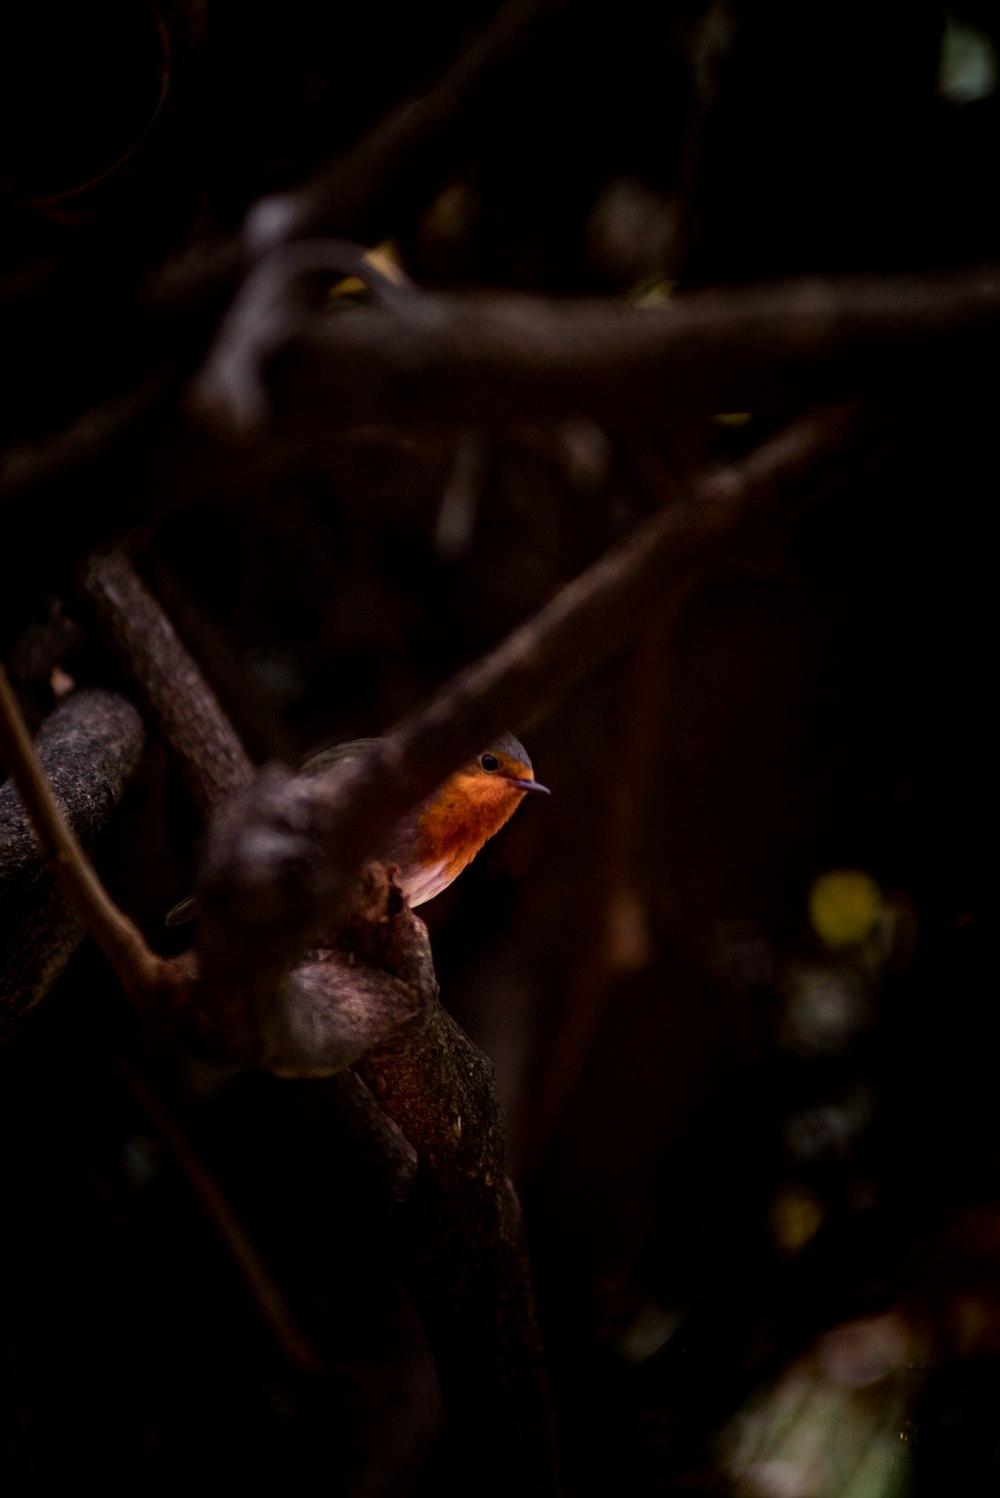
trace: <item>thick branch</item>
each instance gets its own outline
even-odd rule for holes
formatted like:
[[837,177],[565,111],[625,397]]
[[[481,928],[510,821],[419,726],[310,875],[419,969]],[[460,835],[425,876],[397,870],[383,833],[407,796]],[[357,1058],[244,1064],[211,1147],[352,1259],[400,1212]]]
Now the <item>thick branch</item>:
[[[75,691],[60,704],[42,726],[34,746],[37,756],[70,825],[83,844],[91,845],[103,831],[142,755],[145,737],[142,721],[134,706],[120,695],[96,687]],[[0,898],[34,888],[47,867],[12,780],[0,787]]]
[[82,923],[55,884],[46,884],[27,896],[5,900],[2,923],[3,936],[0,957],[0,1044],[12,1038],[29,1012],[47,996],[86,936]]
[[201,999],[207,1024],[224,1045],[226,1058],[265,1068],[277,1074],[300,1077],[333,1075],[362,1060],[371,1050],[395,1041],[402,1043],[420,1031],[437,999],[437,983],[426,928],[403,903],[383,866],[372,863],[361,873],[351,893],[353,907],[337,929],[289,975],[281,975],[268,994],[259,986],[242,996],[207,985]]
[[[495,87],[530,50],[542,28],[565,8],[565,0],[518,0],[501,6],[484,30],[467,42],[441,76],[424,94],[400,101],[351,148],[285,194],[260,199],[250,208],[243,231],[211,241],[199,237],[194,245],[131,287],[117,263],[110,268],[73,257],[43,265],[26,292],[22,276],[0,290],[0,315],[11,338],[39,339],[39,327],[52,326],[58,338],[94,339],[92,299],[104,296],[105,336],[119,336],[123,324],[131,334],[137,316],[167,336],[170,350],[134,392],[96,407],[41,448],[14,452],[0,470],[0,487],[11,495],[30,491],[99,460],[158,404],[169,404],[176,393],[184,359],[195,357],[212,324],[257,258],[276,246],[318,234],[346,234],[373,244],[397,228],[401,217],[425,203],[456,165],[455,139],[469,143],[471,120],[507,104]],[[81,550],[99,544],[115,532],[96,525],[85,538]],[[78,289],[85,282],[92,293],[82,314]],[[130,295],[120,296],[123,282]],[[132,492],[146,493],[141,483]]]
[[[45,863],[12,781],[0,786],[0,926],[5,934],[0,979],[0,1038],[6,1039],[33,1005],[44,997],[85,935],[83,927],[61,893],[44,877]],[[125,699],[106,691],[87,689],[73,694],[45,721],[34,746],[72,828],[85,845],[92,845],[102,834],[142,753],[145,729],[137,712]]]
[[244,446],[217,440],[208,426],[198,429],[173,406],[173,388],[126,433],[119,430],[120,411],[105,423],[121,437],[112,460],[94,469],[91,427],[103,424],[98,412],[49,460],[48,449],[14,458],[0,474],[0,506],[18,505],[19,568],[8,578],[0,608],[17,624],[56,566],[169,507],[196,504],[224,487],[230,494],[289,462],[289,452],[321,455],[351,424],[396,422],[455,428],[587,413],[610,423],[716,410],[753,409],[772,398],[798,405],[809,396],[877,387],[945,400],[981,365],[976,356],[995,342],[1000,305],[997,272],[988,268],[942,276],[834,280],[686,294],[660,312],[611,301],[563,302],[512,296],[448,297],[415,292],[388,305],[339,310],[303,328],[300,309],[286,318],[285,337],[268,337],[271,430]]
[[[11,782],[0,790],[0,879],[5,900],[13,895],[17,928],[29,910],[24,904],[48,864],[63,895],[100,944],[128,988],[137,973],[142,981],[153,983],[155,963],[131,922],[109,901],[77,839],[91,842],[103,828],[139,758],[144,740],[141,720],[132,705],[106,691],[79,692],[54,715],[41,734],[36,754],[5,673],[0,667],[0,755],[10,771]],[[18,981],[14,992],[5,995],[19,1015],[43,994],[74,947],[73,928],[60,915],[55,927],[51,952],[42,938],[32,963],[17,959],[21,944],[16,932],[12,961]],[[55,909],[46,893],[44,903]]]
[[513,632],[492,654],[474,663],[360,758],[345,762],[323,775],[304,779],[272,765],[246,790],[219,808],[210,828],[202,881],[202,952],[206,976],[224,1007],[245,1002],[259,1009],[319,929],[330,920],[356,876],[357,867],[402,815],[502,728],[548,706],[562,690],[614,650],[648,612],[652,602],[708,558],[772,546],[810,499],[845,477],[845,467],[868,459],[880,426],[854,407],[814,412],[762,446],[739,466],[710,472],[699,481],[689,501],[658,512],[623,543],[557,595],[541,613]]
[[122,552],[109,552],[89,556],[78,571],[78,589],[95,612],[102,633],[136,685],[149,718],[167,744],[194,800],[205,812],[252,777],[252,766],[240,741],[171,624]]
[[[193,981],[191,963],[162,964],[158,976],[162,987],[173,975],[191,1041],[202,1053],[223,1064],[262,1067],[286,1076],[334,1075],[423,1016],[437,988],[424,927],[404,909],[384,870],[374,865],[352,888],[352,909],[328,944],[292,973],[284,962],[273,971],[262,965],[256,982],[240,993]],[[107,641],[123,663],[152,722],[184,776],[193,798],[206,812],[248,784],[253,772],[241,742],[172,626],[124,554],[104,553],[89,557],[79,570],[78,585]],[[289,773],[272,764],[263,776],[283,783]],[[224,939],[243,943],[243,935],[229,932]],[[241,914],[253,922],[252,902]]]
[[[113,343],[123,323],[131,339],[137,317],[168,342],[162,360],[130,394],[93,407],[67,428],[39,446],[12,451],[0,465],[0,501],[16,500],[107,461],[114,447],[127,446],[138,429],[143,472],[124,471],[112,461],[113,476],[91,485],[83,506],[76,495],[62,497],[58,527],[49,516],[44,535],[50,547],[55,533],[61,556],[75,556],[117,537],[129,524],[148,515],[150,498],[164,469],[173,474],[179,461],[185,472],[169,486],[174,504],[183,496],[212,492],[212,478],[204,473],[212,458],[198,441],[180,440],[170,421],[185,366],[195,358],[241,280],[263,253],[301,237],[347,234],[370,245],[396,230],[402,215],[425,203],[456,165],[455,140],[468,147],[471,119],[509,107],[498,86],[530,51],[544,27],[566,9],[565,0],[516,0],[500,7],[481,32],[469,40],[431,88],[396,105],[355,144],[287,194],[264,198],[252,206],[242,231],[209,242],[203,238],[132,287],[120,266],[71,256],[32,268],[36,273],[0,287],[0,318],[6,327],[8,352],[22,336],[36,345],[50,326],[57,341],[95,339],[92,302],[102,300],[101,335]],[[91,290],[81,313],[80,284]],[[231,491],[235,476],[224,480]]]
[[398,294],[393,302],[324,312],[303,331],[301,321],[286,318],[287,347],[274,358],[270,381],[278,431],[319,449],[345,427],[370,423],[432,426],[545,420],[586,413],[606,421],[662,418],[680,411],[751,410],[768,401],[822,399],[901,385],[948,384],[980,367],[980,355],[995,349],[1000,328],[1000,272],[991,268],[943,276],[809,280],[687,293],[661,309],[646,309],[607,299],[557,301],[512,294]]
[[[355,881],[351,914],[282,985],[232,995],[232,1009],[222,1012],[211,988],[195,990],[202,1035],[227,1046],[227,1056],[293,1075],[340,1074],[339,1092],[353,1128],[397,1199],[406,1201],[398,1242],[402,1271],[424,1320],[457,1436],[481,1472],[484,1451],[495,1471],[476,1480],[482,1493],[553,1493],[558,1490],[551,1413],[518,1203],[505,1177],[505,1142],[489,1064],[440,1007],[426,928],[405,906],[381,866],[373,864]],[[115,587],[106,586],[109,558],[85,569],[105,627],[129,641],[128,658],[146,701],[155,701],[165,661],[176,661],[177,643],[164,628],[143,626],[134,636],[118,614],[142,618],[157,610],[123,558],[114,566]],[[218,784],[216,744],[227,741],[227,726],[211,694],[196,682],[185,754],[204,800]],[[268,1314],[287,1341],[287,1317],[269,1289]],[[192,688],[192,662],[177,675],[178,711]],[[359,1060],[379,1100],[342,1070]],[[240,767],[224,757],[221,772],[240,784]],[[250,1283],[256,1287],[261,1267],[252,1260]],[[246,1250],[239,1237],[233,1243],[244,1263]]]
[[504,1132],[495,1093],[492,1066],[437,1003],[420,1033],[369,1055],[360,1069],[376,1098],[416,1149],[419,1167],[401,1225],[402,1271],[420,1312],[437,1363],[442,1390],[463,1442],[463,1459],[476,1474],[475,1491],[487,1495],[552,1493],[558,1483],[547,1382],[526,1257],[519,1203],[506,1177]]

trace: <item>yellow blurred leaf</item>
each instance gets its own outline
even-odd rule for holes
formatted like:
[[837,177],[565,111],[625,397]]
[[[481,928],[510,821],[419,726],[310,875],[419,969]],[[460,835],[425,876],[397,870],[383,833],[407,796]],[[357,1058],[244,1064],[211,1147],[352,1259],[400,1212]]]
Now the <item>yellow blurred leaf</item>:
[[675,279],[660,275],[653,275],[642,278],[632,289],[629,297],[637,307],[651,308],[662,307],[671,301],[676,285]]
[[773,1201],[770,1216],[771,1233],[776,1246],[786,1253],[795,1254],[808,1243],[821,1226],[825,1215],[823,1204],[815,1192],[803,1186],[791,1185],[781,1189]]
[[[393,240],[387,240],[365,252],[362,259],[395,283],[400,284],[406,278],[402,269],[398,247]],[[353,295],[363,294],[367,289],[364,283],[359,277],[347,276],[336,282],[329,292],[330,299]]]
[[827,946],[837,948],[858,944],[870,934],[882,911],[883,901],[879,884],[868,874],[862,870],[843,869],[828,871],[816,879],[809,893],[809,918],[814,930]]

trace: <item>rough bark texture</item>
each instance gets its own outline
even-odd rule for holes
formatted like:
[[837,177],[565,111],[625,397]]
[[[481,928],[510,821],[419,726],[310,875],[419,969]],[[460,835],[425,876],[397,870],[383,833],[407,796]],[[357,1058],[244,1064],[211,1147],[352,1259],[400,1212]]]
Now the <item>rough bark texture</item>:
[[[357,1063],[370,1089],[340,1081],[349,1125],[402,1209],[396,1240],[401,1272],[426,1327],[450,1417],[467,1460],[482,1465],[483,1442],[491,1455],[478,1489],[484,1493],[554,1493],[558,1484],[551,1408],[520,1210],[506,1173],[506,1142],[490,1064],[441,1007],[426,927],[403,903],[388,871],[376,863],[355,872],[349,902],[300,963],[287,941],[295,904],[282,908],[282,939],[274,962],[257,946],[253,975],[230,987],[219,979],[246,944],[254,941],[273,903],[274,830],[253,841],[264,856],[263,900],[226,899],[236,923],[219,927],[210,899],[201,917],[200,972],[183,963],[180,976],[191,992],[179,1020],[198,1052],[223,1064],[258,1067],[289,1077],[333,1077]],[[245,820],[244,801],[234,794],[246,774],[246,756],[193,663],[123,555],[91,558],[81,571],[81,586],[200,804],[209,806],[228,792],[217,819],[237,830]],[[255,783],[301,791],[310,784],[272,766]],[[251,878],[261,874],[251,856]]]
[[78,585],[82,594],[96,612],[106,639],[134,682],[148,716],[169,749],[193,797],[205,811],[249,777],[252,769],[245,750],[171,625],[122,553],[109,552],[93,555],[79,568]]
[[417,1151],[418,1168],[399,1227],[402,1273],[421,1314],[438,1367],[444,1397],[460,1431],[464,1461],[476,1474],[474,1485],[483,1495],[550,1494],[559,1486],[551,1401],[534,1299],[525,1269],[525,1247],[520,1205],[507,1175],[503,1122],[497,1105],[493,1067],[436,1001],[419,1036],[407,1042],[394,1041],[369,1053],[359,1068],[372,1093]]
[[[0,787],[0,917],[4,957],[0,980],[0,1035],[6,1039],[27,1012],[49,989],[84,936],[81,926],[51,884],[37,844],[10,782]],[[134,706],[120,695],[101,689],[75,691],[47,720],[38,737],[36,750],[76,835],[87,848],[95,844],[106,827],[140,759],[146,738],[143,723]]]

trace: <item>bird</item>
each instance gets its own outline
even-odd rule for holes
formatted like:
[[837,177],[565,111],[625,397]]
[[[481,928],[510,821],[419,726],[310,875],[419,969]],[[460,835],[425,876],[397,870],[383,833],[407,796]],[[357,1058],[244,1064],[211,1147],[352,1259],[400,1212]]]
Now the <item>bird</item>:
[[[527,751],[513,734],[505,731],[478,755],[453,773],[398,824],[374,856],[394,867],[395,881],[410,909],[426,903],[446,889],[474,859],[488,840],[508,822],[527,794],[550,794],[549,788],[537,781]],[[376,741],[372,739],[359,739],[325,749],[305,762],[299,773],[314,776],[345,760],[358,757]],[[165,919],[168,925],[179,925],[197,913],[196,896],[191,896],[174,906]]]

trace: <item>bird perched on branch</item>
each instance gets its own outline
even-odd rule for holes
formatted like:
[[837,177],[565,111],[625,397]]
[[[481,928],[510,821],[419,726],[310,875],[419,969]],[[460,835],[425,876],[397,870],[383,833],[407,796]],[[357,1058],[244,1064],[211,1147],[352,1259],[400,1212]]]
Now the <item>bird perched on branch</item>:
[[[396,867],[395,880],[410,908],[425,903],[447,888],[476,856],[486,842],[504,826],[528,793],[551,794],[535,777],[530,758],[518,738],[505,732],[475,759],[454,772],[401,822],[375,856]],[[304,764],[301,774],[313,776],[362,753],[375,741],[362,739],[339,745],[318,754]],[[195,895],[175,905],[166,918],[169,925],[180,924],[197,913]]]
[[[377,856],[397,868],[396,881],[411,908],[429,901],[451,884],[476,856],[486,842],[504,826],[528,793],[549,794],[548,788],[537,782],[526,750],[512,733],[503,733],[474,760],[459,769],[400,823]],[[338,761],[358,755],[372,741],[363,740],[337,746],[314,757],[302,768],[305,774],[319,773]]]

